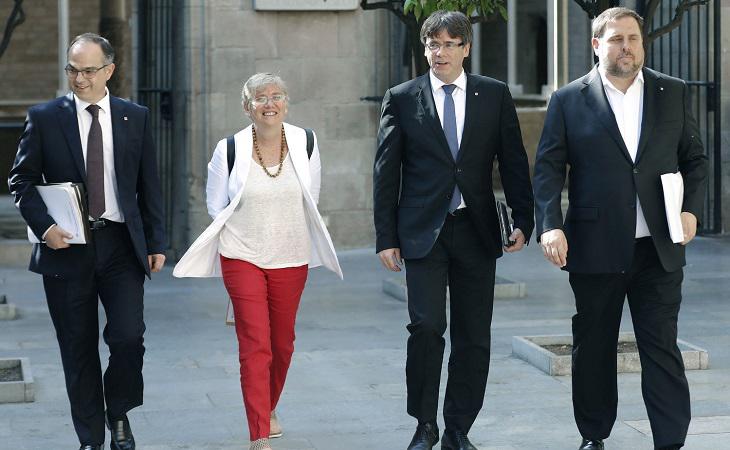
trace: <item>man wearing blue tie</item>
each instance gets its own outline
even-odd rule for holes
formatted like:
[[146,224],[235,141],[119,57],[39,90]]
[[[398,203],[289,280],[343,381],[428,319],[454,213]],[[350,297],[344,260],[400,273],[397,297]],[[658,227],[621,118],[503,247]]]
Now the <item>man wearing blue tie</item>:
[[[470,51],[472,32],[470,20],[460,12],[436,11],[426,20],[420,32],[430,68],[429,73],[387,90],[383,101],[374,171],[374,219],[376,231],[376,250],[385,267],[393,271],[401,271],[401,262],[405,262],[410,322],[406,368],[409,414],[419,421],[408,450],[431,450],[439,439],[436,421],[441,370],[445,343],[447,285],[450,293],[451,351],[443,412],[445,425],[441,449],[452,450],[475,450],[467,435],[483,403],[490,358],[490,330],[496,260],[504,251],[515,252],[523,248],[533,229],[533,200],[527,159],[512,98],[505,84],[489,78],[465,73],[462,64]],[[492,168],[496,156],[502,182],[515,225],[511,238],[513,245],[503,248],[492,186]]]

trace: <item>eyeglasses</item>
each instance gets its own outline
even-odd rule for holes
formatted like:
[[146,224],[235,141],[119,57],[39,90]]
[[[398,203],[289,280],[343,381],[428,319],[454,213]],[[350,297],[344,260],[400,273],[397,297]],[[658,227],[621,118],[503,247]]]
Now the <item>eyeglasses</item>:
[[72,66],[73,65],[68,64],[64,69],[68,77],[75,78],[80,72],[84,78],[89,79],[95,77],[98,71],[110,65],[111,64],[106,64],[100,67],[96,68],[87,68],[79,70]]
[[270,97],[264,96],[257,96],[252,100],[252,104],[256,107],[264,106],[270,101],[273,103],[280,103],[286,99],[286,95],[282,94],[275,94]]
[[449,41],[442,44],[434,41],[429,42],[425,46],[432,52],[436,52],[440,49],[447,51],[451,51],[459,47],[464,46],[464,42],[458,42],[460,43]]

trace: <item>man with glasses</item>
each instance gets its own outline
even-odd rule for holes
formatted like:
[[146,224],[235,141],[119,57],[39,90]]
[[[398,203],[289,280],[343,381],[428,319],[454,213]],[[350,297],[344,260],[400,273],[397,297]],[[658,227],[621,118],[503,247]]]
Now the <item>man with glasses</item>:
[[[436,11],[426,20],[421,30],[421,38],[430,67],[428,74],[387,90],[383,101],[374,171],[374,217],[376,232],[376,249],[385,268],[398,272],[405,261],[410,321],[406,368],[409,414],[419,421],[408,450],[431,450],[439,439],[436,421],[446,325],[446,289],[449,288],[451,350],[443,412],[445,425],[441,449],[454,450],[474,450],[467,435],[483,403],[490,358],[490,334],[496,261],[503,251],[516,252],[524,247],[533,229],[533,201],[528,165],[514,104],[505,84],[489,78],[465,73],[462,64],[470,51],[472,32],[470,20],[461,12]],[[492,168],[497,157],[502,184],[514,221],[513,244],[503,248],[492,186]]]
[[[111,450],[134,450],[135,444],[126,412],[142,404],[143,384],[143,286],[145,275],[160,271],[164,263],[165,240],[161,196],[148,110],[131,102],[111,96],[105,86],[115,70],[113,49],[105,38],[88,32],[74,39],[67,51],[68,64],[65,68],[72,94],[30,108],[8,184],[17,206],[30,229],[42,242],[33,246],[30,270],[42,275],[48,306],[58,339],[74,426],[83,450],[97,450],[103,448],[105,423],[111,429]],[[54,222],[36,188],[40,183],[81,182],[87,194],[89,237],[86,244],[68,244],[70,234]],[[107,369],[102,376],[98,347],[98,303],[100,299],[108,319],[102,333],[110,353]]]

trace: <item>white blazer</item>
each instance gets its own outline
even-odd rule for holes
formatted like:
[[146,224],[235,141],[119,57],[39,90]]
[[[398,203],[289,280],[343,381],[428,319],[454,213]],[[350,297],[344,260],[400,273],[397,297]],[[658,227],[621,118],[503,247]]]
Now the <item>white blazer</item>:
[[[226,139],[219,140],[208,166],[208,177],[206,189],[207,209],[213,221],[194,242],[176,265],[173,271],[174,277],[221,277],[220,258],[218,249],[220,232],[240,201],[252,161],[251,150],[253,145],[251,125],[234,134],[236,153],[234,165],[229,177],[228,168]],[[342,279],[343,276],[331,238],[316,205],[319,197],[321,178],[320,155],[315,134],[312,156],[308,158],[306,147],[306,134],[304,129],[285,123],[284,127],[290,156],[301,187],[305,204],[305,214],[312,250],[309,264],[310,268],[322,265],[331,270]]]

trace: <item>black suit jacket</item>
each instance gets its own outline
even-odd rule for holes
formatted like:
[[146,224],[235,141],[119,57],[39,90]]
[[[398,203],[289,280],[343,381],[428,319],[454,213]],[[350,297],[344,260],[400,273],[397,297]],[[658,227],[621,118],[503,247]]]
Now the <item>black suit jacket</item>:
[[522,230],[528,240],[534,227],[533,202],[528,165],[515,108],[509,91],[505,84],[490,78],[467,74],[465,123],[457,161],[452,156],[436,110],[428,74],[387,90],[383,101],[374,171],[374,214],[377,252],[389,248],[400,248],[403,258],[419,258],[425,256],[433,246],[445,220],[454,187],[457,183],[467,206],[467,211],[487,249],[497,258],[503,253],[492,185],[493,162],[497,157],[503,187],[516,226]]
[[[15,197],[15,202],[27,224],[37,236],[41,236],[54,222],[47,212],[45,205],[34,185],[44,182],[87,182],[74,98],[70,95],[30,108],[9,180],[10,191]],[[140,265],[149,276],[148,254],[163,253],[167,244],[164,232],[162,199],[150,126],[148,109],[120,98],[110,97],[114,148],[114,160],[118,191],[118,201]],[[93,269],[93,253],[90,245],[71,245],[68,249],[52,250],[44,244],[34,244],[29,270],[46,275],[67,278],[80,271]]]
[[[636,220],[636,199],[637,193],[663,269],[670,271],[677,270],[685,264],[684,247],[671,241],[666,218],[660,174],[681,171],[684,181],[683,211],[691,212],[700,220],[704,201],[707,164],[697,124],[691,113],[688,89],[683,81],[646,68],[643,69],[644,81],[643,115],[636,162],[632,160],[624,143],[596,67],[590,73],[555,92],[551,98],[536,160],[534,179],[538,240],[543,231],[563,227],[568,241],[567,271],[593,273],[618,273],[630,270],[633,255]],[[569,166],[569,206],[564,223],[560,206],[561,191],[565,182],[566,166]]]

